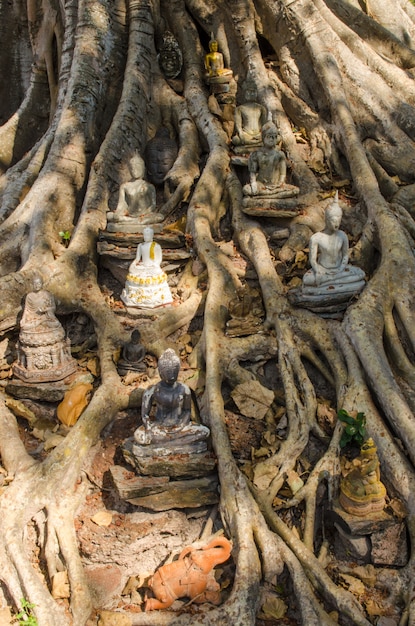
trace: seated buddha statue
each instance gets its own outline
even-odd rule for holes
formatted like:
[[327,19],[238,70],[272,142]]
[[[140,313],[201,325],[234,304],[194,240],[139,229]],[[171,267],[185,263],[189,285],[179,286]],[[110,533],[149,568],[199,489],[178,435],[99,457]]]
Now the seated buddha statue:
[[248,160],[248,168],[251,182],[243,187],[243,194],[248,197],[253,196],[257,198],[285,198],[298,195],[299,191],[297,187],[286,183],[286,175],[287,171],[286,158],[284,152],[276,147],[280,139],[277,128],[274,123],[270,121],[263,125],[261,129],[261,134],[263,146],[251,153]]
[[191,393],[189,387],[177,380],[180,368],[180,360],[173,349],[166,349],[158,360],[158,369],[161,381],[144,391],[142,402],[142,418],[143,424],[135,431],[134,436],[136,443],[143,447],[152,444],[169,450],[185,446],[191,446],[194,452],[199,452],[207,449],[206,441],[210,433],[208,428],[200,424],[192,423],[191,418]]
[[114,212],[107,212],[108,230],[117,230],[121,225],[126,225],[130,226],[130,232],[133,225],[138,226],[148,224],[154,224],[162,222],[165,217],[161,214],[156,212],[156,192],[155,187],[144,179],[145,173],[145,165],[144,161],[140,155],[136,154],[131,159],[129,164],[132,180],[124,183],[120,186],[118,203]]
[[261,130],[267,119],[267,109],[256,101],[257,93],[255,84],[251,81],[247,80],[244,87],[245,101],[244,103],[236,107],[235,114],[235,133],[232,139],[232,144],[237,147],[240,152],[245,148],[259,147],[262,143],[262,135]]
[[230,80],[233,75],[233,71],[224,67],[224,62],[222,53],[218,51],[218,43],[212,35],[209,45],[209,53],[206,54],[204,63],[206,72],[205,76],[208,83],[220,82],[222,80]]
[[173,300],[167,280],[167,276],[161,268],[162,254],[161,246],[153,240],[154,231],[149,225],[143,229],[143,237],[144,241],[138,245],[135,259],[130,265],[127,276],[125,286],[121,294],[121,299],[127,307],[152,308],[172,303]]
[[123,346],[120,359],[118,360],[117,367],[118,371],[122,376],[130,372],[146,372],[147,368],[144,359],[146,355],[146,351],[145,347],[141,342],[141,336],[140,332],[137,328],[132,331],[130,340]]
[[53,295],[43,288],[43,282],[41,277],[37,275],[33,281],[33,291],[27,294],[23,313],[20,324],[20,331],[17,349],[18,359],[13,368],[15,375],[22,380],[30,382],[48,382],[61,380],[74,373],[77,367],[77,362],[71,355],[69,338],[65,338],[65,332],[60,322],[55,315],[55,301]]
[[374,512],[384,510],[385,504],[386,488],[380,480],[380,474],[379,461],[376,447],[372,438],[368,438],[363,444],[361,448],[359,458],[352,460],[352,469],[345,475],[341,481],[339,502],[343,509],[350,514],[362,517]]
[[338,203],[338,194],[337,192],[332,204],[325,210],[325,227],[323,231],[313,234],[310,239],[309,248],[309,257],[311,269],[304,274],[302,294],[332,294],[342,292],[350,292],[357,293],[361,291],[365,283],[365,273],[358,267],[348,264],[348,242],[347,235],[340,228],[342,216],[342,210]]

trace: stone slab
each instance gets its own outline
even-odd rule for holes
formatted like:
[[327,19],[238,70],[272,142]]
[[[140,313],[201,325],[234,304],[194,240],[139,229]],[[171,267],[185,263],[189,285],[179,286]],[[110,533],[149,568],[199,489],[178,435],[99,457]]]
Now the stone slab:
[[155,494],[142,497],[128,499],[128,503],[157,511],[163,511],[172,509],[195,508],[216,504],[219,500],[218,485],[218,480],[216,476],[212,476],[189,480],[170,481],[164,491]]
[[300,210],[294,206],[283,206],[279,207],[271,206],[264,206],[262,207],[258,205],[251,207],[242,206],[242,211],[246,214],[255,217],[262,217],[283,219],[297,217],[300,211]]
[[406,530],[406,524],[402,522],[386,528],[380,532],[376,532],[371,535],[371,542],[372,546],[371,553],[372,563],[379,566],[384,566],[403,567],[407,564],[409,556],[408,545]]
[[360,564],[367,564],[371,562],[371,546],[370,537],[366,535],[352,535],[344,531],[340,525],[335,523],[334,526],[337,532],[336,533],[334,543],[334,549],[336,557],[341,560],[350,561],[354,561]]
[[[97,249],[100,256],[104,256],[122,261],[130,262],[135,258],[137,246],[122,246],[106,241],[102,241],[97,243]],[[163,262],[184,261],[190,258],[190,252],[183,248],[165,248],[163,251]]]
[[152,494],[159,493],[165,490],[169,482],[169,476],[147,477],[139,476],[134,472],[127,469],[121,466],[115,465],[109,469],[112,480],[120,497],[125,500],[132,498],[146,496]]
[[[110,242],[124,248],[130,246],[135,247],[144,240],[142,233],[124,233],[118,232],[100,231],[98,244],[105,242]],[[172,230],[158,231],[155,224],[154,231],[154,240],[163,248],[179,248],[185,246],[185,238],[184,233],[176,230]]]
[[371,513],[370,516],[360,517],[350,514],[343,510],[337,499],[333,503],[331,510],[327,511],[326,516],[327,520],[341,527],[347,533],[354,536],[369,535],[378,532],[383,532],[388,528],[401,523],[391,515],[385,511]]
[[152,456],[142,457],[138,457],[132,453],[132,448],[134,444],[133,439],[129,439],[123,444],[122,452],[126,461],[135,468],[141,474],[148,476],[169,476],[173,478],[186,477],[200,477],[210,474],[215,470],[216,464],[216,458],[212,452],[208,451],[197,453],[178,453],[167,455],[161,457],[156,454]]
[[13,397],[21,399],[25,398],[49,402],[60,402],[68,389],[76,384],[77,380],[85,381],[85,372],[78,372],[69,376],[63,380],[52,382],[44,382],[34,383],[26,382],[16,378],[10,379],[6,386],[6,392]]

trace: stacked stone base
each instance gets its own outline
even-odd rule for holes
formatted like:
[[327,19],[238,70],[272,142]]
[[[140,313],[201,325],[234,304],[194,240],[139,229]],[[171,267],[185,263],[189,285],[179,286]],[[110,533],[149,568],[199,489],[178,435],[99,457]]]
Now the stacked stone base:
[[143,446],[146,450],[146,455],[138,455],[136,442],[131,438],[124,443],[122,450],[125,459],[133,469],[127,469],[122,466],[112,466],[110,472],[114,485],[121,499],[125,500],[134,505],[157,511],[163,511],[173,509],[196,508],[214,504],[219,501],[218,484],[218,478],[216,472],[216,459],[212,452],[208,451],[195,452],[190,449],[186,452],[172,450],[171,454],[159,455],[157,450],[152,454],[148,446]]

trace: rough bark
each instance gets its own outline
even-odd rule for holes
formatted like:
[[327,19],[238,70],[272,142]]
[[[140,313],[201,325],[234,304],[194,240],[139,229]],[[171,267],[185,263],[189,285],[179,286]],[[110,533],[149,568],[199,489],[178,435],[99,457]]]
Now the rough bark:
[[[415,366],[415,254],[414,193],[415,171],[415,13],[407,0],[344,3],[336,0],[43,0],[0,4],[2,41],[1,64],[1,87],[0,268],[0,331],[8,336],[17,329],[21,303],[37,271],[59,304],[58,313],[83,312],[92,320],[97,334],[100,377],[93,399],[66,439],[41,462],[34,461],[22,445],[16,419],[0,396],[0,459],[10,479],[0,496],[0,578],[4,594],[16,608],[23,596],[34,604],[39,626],[85,625],[91,606],[71,516],[84,496],[80,470],[103,428],[129,403],[128,387],[122,384],[112,357],[127,334],[98,285],[96,242],[133,152],[141,152],[158,122],[168,123],[180,142],[179,155],[167,181],[172,195],[160,209],[167,216],[187,202],[187,232],[193,251],[206,266],[208,279],[202,336],[193,356],[205,370],[206,382],[200,403],[202,418],[211,430],[221,486],[220,507],[225,529],[234,542],[235,578],[229,600],[201,616],[156,614],[134,616],[133,624],[255,624],[261,586],[288,568],[303,624],[334,624],[333,610],[339,611],[339,623],[366,625],[372,623],[362,604],[332,579],[315,552],[316,491],[324,478],[331,494],[338,484],[340,423],[328,436],[317,420],[319,381],[331,387],[333,409],[363,410],[377,447],[389,494],[400,498],[406,507],[408,532],[413,546],[415,527]],[[259,99],[279,128],[294,180],[301,188],[303,212],[290,224],[290,235],[275,261],[268,245],[269,227],[241,213],[242,185],[231,165],[227,117],[209,96],[203,77],[203,59],[211,31],[216,35],[227,67],[232,67],[239,90],[247,74],[255,79]],[[320,228],[325,191],[345,176],[362,222],[352,259],[368,272],[366,289],[341,320],[328,320],[288,304],[286,278],[276,271],[280,263],[292,267],[296,254],[307,247],[309,234]],[[279,392],[283,397],[288,426],[278,449],[254,465],[252,474],[244,474],[233,455],[226,426],[222,386],[254,377],[245,364],[276,359]],[[234,339],[225,334],[227,306],[245,281],[220,246],[222,228],[255,270],[264,305],[268,335]],[[139,325],[146,348],[159,355],[173,332],[190,321],[201,307],[201,295],[192,279],[183,291],[187,299],[158,321]],[[313,437],[324,452],[311,469],[303,488],[284,504],[284,510],[304,511],[304,525],[290,525],[276,503],[288,472],[295,468]],[[175,91],[158,69],[156,45],[167,26],[175,35],[183,52],[183,91]],[[29,559],[25,546],[25,530],[35,519],[44,529],[48,576],[43,577]],[[65,563],[71,588],[70,616],[53,601],[47,582],[57,570],[59,559]],[[414,589],[414,552],[399,574],[401,588]],[[415,624],[415,597],[407,591],[402,624]],[[71,231],[69,247],[63,246],[58,232]],[[298,138],[302,128],[308,153]],[[229,231],[220,222],[225,214]]]

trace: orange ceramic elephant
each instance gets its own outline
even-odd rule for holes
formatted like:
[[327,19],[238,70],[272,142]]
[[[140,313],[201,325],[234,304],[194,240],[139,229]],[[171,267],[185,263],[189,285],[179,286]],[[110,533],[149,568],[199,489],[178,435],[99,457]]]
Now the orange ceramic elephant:
[[149,581],[148,585],[156,597],[146,600],[145,611],[168,608],[177,598],[188,597],[197,603],[210,602],[218,605],[220,601],[220,587],[215,579],[213,569],[216,565],[225,562],[230,556],[232,545],[230,541],[224,537],[214,539],[202,549],[198,549],[191,546],[184,548],[177,561],[165,565],[159,568]]

